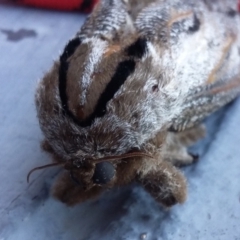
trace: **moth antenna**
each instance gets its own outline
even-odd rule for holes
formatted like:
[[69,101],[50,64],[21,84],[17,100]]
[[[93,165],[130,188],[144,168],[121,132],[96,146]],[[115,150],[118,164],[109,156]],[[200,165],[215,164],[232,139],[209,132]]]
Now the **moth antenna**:
[[[117,160],[124,159],[132,157],[147,157],[152,158],[154,157],[150,155],[145,153],[139,152],[131,152],[133,153],[129,153],[118,156],[113,156],[105,157],[97,159],[91,160],[95,163],[98,163],[106,161],[112,161]],[[65,163],[51,163],[53,164],[49,164],[41,166],[34,168],[28,173],[27,177],[27,181],[29,184],[29,181],[31,174],[35,171],[51,167],[53,167],[67,164]],[[71,176],[72,179],[72,174],[70,174]]]
[[34,171],[40,170],[46,168],[53,167],[65,164],[63,163],[51,163],[53,164],[49,164],[41,166],[34,168],[31,170],[30,171],[27,176],[27,181],[29,184],[29,180],[31,175]]
[[117,160],[124,159],[132,157],[145,157],[152,158],[154,157],[150,155],[142,152],[131,152],[133,153],[129,153],[118,156],[113,156],[105,157],[97,159],[91,160],[95,163],[99,163],[105,161],[112,161]]

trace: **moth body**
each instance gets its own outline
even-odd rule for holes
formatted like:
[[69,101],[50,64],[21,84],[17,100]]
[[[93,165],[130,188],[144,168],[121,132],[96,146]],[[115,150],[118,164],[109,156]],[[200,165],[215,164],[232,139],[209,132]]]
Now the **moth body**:
[[[184,202],[186,195],[186,182],[181,172],[173,165],[184,165],[192,163],[196,158],[187,152],[187,147],[204,136],[204,127],[200,124],[203,119],[219,108],[237,97],[240,91],[240,17],[237,11],[237,1],[218,1],[170,0],[140,1],[101,0],[75,37],[69,41],[59,59],[39,84],[36,95],[36,104],[40,126],[45,136],[44,149],[52,153],[56,162],[63,163],[73,162],[70,172],[64,172],[53,188],[53,195],[70,206],[99,195],[104,189],[137,181],[161,203],[166,206]],[[229,14],[230,9],[237,14]]]

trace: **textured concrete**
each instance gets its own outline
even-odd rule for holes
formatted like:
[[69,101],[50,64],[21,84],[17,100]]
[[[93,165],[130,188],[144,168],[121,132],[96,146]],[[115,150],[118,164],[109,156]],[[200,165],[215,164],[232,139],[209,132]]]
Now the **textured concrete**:
[[189,183],[188,201],[183,205],[174,207],[168,211],[163,209],[142,189],[138,186],[133,185],[122,189],[116,189],[106,193],[98,200],[85,203],[70,209],[49,197],[49,187],[58,170],[47,170],[34,173],[31,185],[26,184],[26,175],[31,168],[50,162],[49,156],[41,152],[39,145],[42,136],[39,129],[34,106],[34,93],[37,82],[50,67],[54,59],[58,57],[65,43],[79,28],[85,17],[76,13],[69,13],[53,12],[28,8],[20,8],[1,4],[0,9],[0,175],[0,240],[62,240],[128,239],[173,240],[213,240],[240,240],[240,130],[239,126],[240,116],[240,100],[235,101],[232,105],[216,114],[207,120],[209,132],[207,138],[199,143],[193,150],[201,155],[201,159],[198,164],[184,169]]

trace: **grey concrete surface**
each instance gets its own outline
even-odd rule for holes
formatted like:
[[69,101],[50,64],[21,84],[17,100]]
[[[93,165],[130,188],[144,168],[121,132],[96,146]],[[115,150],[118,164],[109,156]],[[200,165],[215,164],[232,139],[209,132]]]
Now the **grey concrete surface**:
[[51,198],[49,191],[50,185],[58,170],[44,170],[33,175],[31,184],[27,184],[26,175],[31,168],[50,162],[49,156],[41,152],[39,145],[42,138],[37,122],[34,104],[34,93],[37,82],[50,67],[54,59],[58,57],[68,39],[72,37],[86,17],[78,13],[69,13],[48,11],[17,7],[0,4],[0,194],[0,240],[76,240],[114,239],[183,240],[240,240],[240,126],[240,100],[236,101],[207,120],[208,132],[207,138],[199,143],[191,150],[201,154],[201,160],[195,165],[183,169],[187,177],[189,190],[187,202],[183,205],[176,206],[169,210],[164,210],[139,186],[134,185],[119,189],[115,189],[106,193],[98,200],[87,202],[73,208],[69,208]]

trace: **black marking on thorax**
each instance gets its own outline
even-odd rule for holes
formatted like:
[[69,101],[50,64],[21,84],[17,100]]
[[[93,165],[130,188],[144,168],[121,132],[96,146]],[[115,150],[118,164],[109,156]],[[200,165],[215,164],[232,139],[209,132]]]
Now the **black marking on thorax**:
[[106,107],[108,102],[113,98],[115,94],[124,83],[127,79],[129,75],[133,73],[135,69],[135,62],[132,60],[126,60],[119,63],[115,72],[109,83],[107,85],[105,89],[100,96],[95,108],[94,112],[86,119],[85,120],[80,122],[79,125],[83,127],[85,127],[90,126],[95,118],[102,117],[106,112]]
[[67,61],[70,56],[72,56],[77,48],[81,43],[80,38],[75,38],[69,42],[60,58],[59,79],[59,92],[63,110],[63,114],[67,115],[77,124],[82,127],[86,127],[91,125],[95,118],[101,117],[105,115],[107,103],[113,98],[116,93],[125,82],[129,76],[133,73],[135,69],[136,63],[132,58],[136,58],[141,59],[147,51],[147,42],[144,38],[140,38],[126,49],[125,54],[130,58],[119,63],[114,74],[104,90],[100,96],[98,101],[92,114],[82,121],[76,118],[73,113],[69,110],[68,105],[68,97],[66,92],[67,82],[67,77],[68,65],[69,65]]
[[[110,81],[107,85],[105,89],[100,96],[94,111],[86,120],[82,121],[80,125],[85,127],[86,126],[90,126],[94,119],[105,115],[107,103],[113,98],[116,93],[125,82],[129,76],[133,73],[135,69],[136,63],[133,59],[129,59],[119,63],[115,71],[115,72]],[[137,41],[136,41],[125,50],[127,57],[141,59],[147,51],[147,40],[143,38],[138,38]]]
[[193,25],[192,26],[188,28],[188,31],[191,33],[197,32],[200,28],[201,23],[199,19],[196,15],[195,13],[194,16]]
[[135,57],[140,59],[146,54],[147,50],[147,40],[144,38],[138,38],[137,41],[136,41],[126,49],[126,51],[127,55],[131,57]]
[[63,53],[60,57],[59,77],[59,93],[62,105],[64,115],[66,114],[70,116],[74,119],[75,119],[74,115],[71,112],[68,107],[68,97],[66,92],[67,84],[67,73],[69,65],[69,64],[67,61],[70,56],[72,56],[76,49],[81,43],[81,41],[79,38],[75,38],[70,41],[69,42],[65,48]]

